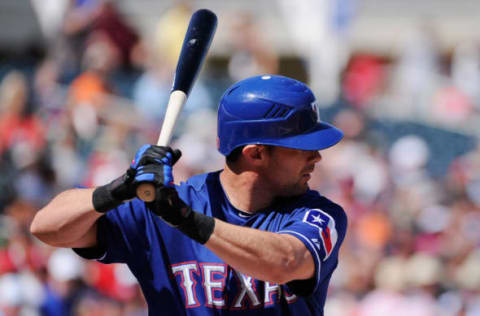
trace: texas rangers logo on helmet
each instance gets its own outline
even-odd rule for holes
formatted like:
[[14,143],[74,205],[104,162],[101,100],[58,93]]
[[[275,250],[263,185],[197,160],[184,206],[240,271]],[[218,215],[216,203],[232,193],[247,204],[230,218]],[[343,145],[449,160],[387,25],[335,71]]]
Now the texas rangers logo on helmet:
[[[328,258],[334,248],[338,238],[338,235],[335,226],[335,221],[330,215],[323,211],[319,209],[312,209],[305,214],[303,221],[308,224],[318,228],[319,232],[319,236],[325,252],[324,261]],[[318,240],[316,240],[317,247],[321,248]]]
[[311,107],[318,122],[319,120],[320,122],[320,117],[318,105],[317,105],[316,101],[312,101],[314,102],[311,102]]

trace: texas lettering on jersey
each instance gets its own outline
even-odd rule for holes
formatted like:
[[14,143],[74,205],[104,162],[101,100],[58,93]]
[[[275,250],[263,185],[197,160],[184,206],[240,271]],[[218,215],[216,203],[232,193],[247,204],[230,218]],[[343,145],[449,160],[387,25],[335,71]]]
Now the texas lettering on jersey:
[[[256,309],[275,304],[283,299],[289,304],[293,303],[298,299],[295,295],[289,292],[286,286],[268,282],[260,281],[234,270],[224,263],[200,263],[196,261],[191,261],[171,265],[171,269],[179,287],[183,290],[185,306],[185,308],[193,308],[203,306],[218,309],[240,310],[251,309]],[[225,284],[237,284],[235,289],[228,289],[229,296],[226,295],[227,291]],[[234,278],[236,282],[227,282],[229,278]]]
[[[103,247],[88,249],[78,253],[89,259],[94,258],[104,263],[126,263],[139,280],[149,307],[149,315],[212,315],[229,314],[248,315],[252,314],[273,315],[280,314],[322,316],[330,278],[338,262],[338,248],[345,235],[346,225],[346,215],[342,208],[311,190],[300,197],[293,199],[284,205],[272,207],[268,212],[260,212],[248,217],[241,216],[229,202],[221,186],[218,172],[195,176],[177,187],[180,197],[195,210],[236,225],[282,234],[290,234],[301,240],[312,255],[316,273],[309,282],[297,282],[283,285],[262,281],[236,271],[203,246],[193,241],[148,210],[142,200],[134,199],[107,213],[98,220],[98,244]],[[278,211],[277,207],[287,208]]]

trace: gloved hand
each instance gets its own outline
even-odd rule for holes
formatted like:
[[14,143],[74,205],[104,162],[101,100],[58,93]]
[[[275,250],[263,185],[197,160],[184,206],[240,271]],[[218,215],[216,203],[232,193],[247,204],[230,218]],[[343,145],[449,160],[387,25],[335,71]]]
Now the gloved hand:
[[178,229],[189,237],[202,244],[206,243],[213,232],[215,224],[214,218],[200,213],[196,212],[181,199],[174,187],[161,186],[156,188],[155,200],[146,204],[148,209],[163,219],[169,225]]
[[169,186],[173,186],[172,166],[180,157],[182,153],[178,150],[173,150],[169,147],[165,147],[152,145],[143,145],[137,152],[134,159],[126,173],[108,184],[96,188],[93,193],[92,201],[95,210],[103,213],[116,207],[125,201],[134,198],[136,189],[139,183],[146,181],[152,182],[156,187],[165,185]]
[[174,179],[173,180],[172,167],[178,161],[181,156],[181,151],[177,149],[174,150],[169,147],[150,145],[143,145],[137,152],[133,161],[130,167],[136,170],[134,182],[137,185],[142,182],[151,182],[155,187],[164,186],[173,187]]

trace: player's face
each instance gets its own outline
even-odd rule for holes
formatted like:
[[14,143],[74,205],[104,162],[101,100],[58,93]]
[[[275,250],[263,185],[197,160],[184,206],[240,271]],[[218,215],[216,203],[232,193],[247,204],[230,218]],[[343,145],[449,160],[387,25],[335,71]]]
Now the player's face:
[[268,152],[269,157],[264,176],[275,192],[276,196],[292,196],[304,193],[308,190],[308,182],[314,169],[314,165],[321,160],[321,154],[317,151],[308,151],[274,146]]

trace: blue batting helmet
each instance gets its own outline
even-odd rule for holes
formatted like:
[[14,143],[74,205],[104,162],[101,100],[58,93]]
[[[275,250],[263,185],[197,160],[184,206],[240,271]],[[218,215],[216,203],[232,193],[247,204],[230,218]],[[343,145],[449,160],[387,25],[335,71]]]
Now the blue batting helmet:
[[218,113],[218,148],[221,153],[226,156],[239,146],[250,144],[258,144],[273,145],[304,150],[321,150],[334,145],[342,139],[343,133],[335,127],[324,122],[320,121],[314,96],[311,90],[303,83],[290,78],[276,75],[263,75],[245,79],[231,86],[224,94],[220,102]]

